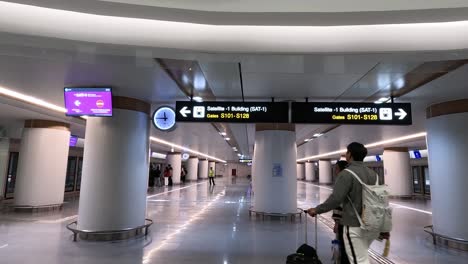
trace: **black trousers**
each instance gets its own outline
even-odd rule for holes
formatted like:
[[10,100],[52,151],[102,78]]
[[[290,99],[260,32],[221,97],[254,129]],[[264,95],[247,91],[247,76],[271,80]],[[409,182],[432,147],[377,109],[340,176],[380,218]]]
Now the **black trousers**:
[[209,177],[210,186],[211,184],[215,185],[214,177]]
[[167,177],[169,178],[168,181],[168,186],[173,186],[172,176],[169,176],[171,177]]

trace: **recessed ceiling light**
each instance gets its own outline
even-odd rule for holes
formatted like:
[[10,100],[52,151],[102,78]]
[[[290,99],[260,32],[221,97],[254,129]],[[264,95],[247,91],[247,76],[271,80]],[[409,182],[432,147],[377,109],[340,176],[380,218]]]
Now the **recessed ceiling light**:
[[230,139],[231,138],[228,137],[224,138],[226,141],[229,141]]
[[228,134],[225,132],[219,132],[220,135],[225,136]]
[[319,137],[323,135],[323,133],[317,133],[312,136],[314,137]]
[[374,102],[375,104],[379,104],[388,102],[388,101],[391,99],[387,97],[383,97]]
[[156,152],[152,152],[152,153],[151,157],[153,158],[162,159],[166,159],[167,155],[165,154],[160,153]]
[[305,143],[306,142],[310,141],[310,139],[304,139]]
[[194,98],[193,96],[193,100],[197,102],[203,102],[203,98],[199,96],[195,96]]

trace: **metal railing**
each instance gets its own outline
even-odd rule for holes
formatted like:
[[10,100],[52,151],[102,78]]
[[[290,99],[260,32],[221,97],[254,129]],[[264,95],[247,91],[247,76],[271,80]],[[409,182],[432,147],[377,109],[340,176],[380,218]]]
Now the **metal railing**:
[[127,235],[131,233],[131,232],[135,232],[137,234],[142,230],[144,229],[144,234],[145,238],[148,234],[148,230],[149,228],[153,223],[154,222],[150,219],[145,219],[145,224],[134,228],[130,228],[118,230],[100,231],[85,230],[81,230],[77,228],[72,227],[73,225],[77,226],[77,221],[74,221],[70,223],[65,227],[72,232],[73,232],[73,241],[75,241],[76,242],[79,235],[92,236],[103,236],[115,238],[116,239],[108,239],[111,240],[117,240],[122,239],[123,235]]
[[433,244],[436,245],[438,244],[438,240],[442,241],[442,243],[450,247],[468,251],[468,240],[466,240],[459,238],[450,237],[445,235],[439,234],[434,232],[432,224],[424,227],[424,231],[432,236],[433,240]]

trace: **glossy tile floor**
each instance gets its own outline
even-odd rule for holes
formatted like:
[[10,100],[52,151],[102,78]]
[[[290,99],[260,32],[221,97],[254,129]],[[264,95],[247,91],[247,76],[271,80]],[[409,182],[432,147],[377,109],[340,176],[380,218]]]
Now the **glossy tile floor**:
[[[218,179],[215,188],[210,188],[207,182],[193,183],[172,188],[159,188],[148,195],[148,216],[155,222],[147,239],[142,238],[129,241],[111,242],[92,242],[80,241],[76,243],[72,241],[71,233],[65,227],[76,215],[78,204],[77,200],[71,200],[66,203],[64,210],[58,212],[34,214],[24,214],[4,212],[0,215],[0,263],[39,263],[44,264],[67,263],[118,263],[168,263],[172,264],[185,263],[199,263],[228,264],[238,263],[273,264],[285,263],[285,257],[294,251],[304,240],[303,223],[297,221],[293,223],[283,220],[264,220],[249,217],[250,198],[247,180],[238,180],[235,184],[225,179]],[[421,227],[431,222],[430,207],[425,204],[412,205],[412,203],[397,201],[399,205],[405,206],[395,210],[395,231],[392,235],[392,250],[391,259],[396,263],[463,263],[468,256],[465,252],[448,250],[434,249]],[[329,187],[319,186],[308,183],[298,182],[298,199],[300,208],[312,206],[325,199],[330,192]],[[319,221],[319,255],[324,263],[331,263],[330,241],[334,236],[329,227]],[[313,245],[313,221],[309,220],[309,242]],[[376,252],[382,252],[380,242],[375,242],[373,247]],[[409,207],[421,210],[416,211]]]

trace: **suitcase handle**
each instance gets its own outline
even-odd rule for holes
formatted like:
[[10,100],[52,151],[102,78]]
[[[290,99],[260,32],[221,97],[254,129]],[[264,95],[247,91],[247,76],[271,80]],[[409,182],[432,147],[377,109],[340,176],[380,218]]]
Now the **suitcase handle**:
[[[308,229],[307,225],[308,219],[308,215],[307,210],[302,209],[305,215],[305,244],[308,244]],[[315,249],[318,253],[318,246],[317,248],[318,242],[318,227],[317,216],[314,217],[315,221],[314,220],[315,224],[315,242],[314,247],[315,245]]]

